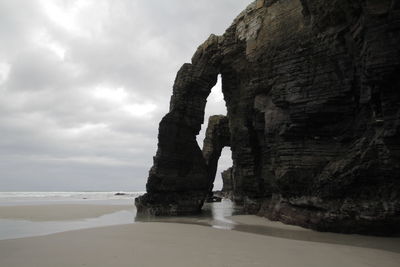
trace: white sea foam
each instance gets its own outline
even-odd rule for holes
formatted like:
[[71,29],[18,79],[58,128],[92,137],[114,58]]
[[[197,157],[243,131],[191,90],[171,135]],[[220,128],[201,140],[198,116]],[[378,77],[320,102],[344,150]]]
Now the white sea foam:
[[145,193],[146,192],[0,192],[0,202],[3,202],[23,200],[79,200],[83,199],[94,200],[108,200],[127,199],[131,199],[136,197]]

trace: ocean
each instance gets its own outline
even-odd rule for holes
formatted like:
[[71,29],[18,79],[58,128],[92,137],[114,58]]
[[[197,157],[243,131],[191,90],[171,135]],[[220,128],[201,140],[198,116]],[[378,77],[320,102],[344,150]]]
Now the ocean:
[[45,203],[52,202],[61,202],[65,201],[72,202],[70,201],[77,202],[103,201],[107,201],[111,200],[115,203],[132,200],[138,196],[143,194],[146,192],[129,192],[115,191],[113,192],[0,192],[0,205],[21,204],[38,204],[41,202]]

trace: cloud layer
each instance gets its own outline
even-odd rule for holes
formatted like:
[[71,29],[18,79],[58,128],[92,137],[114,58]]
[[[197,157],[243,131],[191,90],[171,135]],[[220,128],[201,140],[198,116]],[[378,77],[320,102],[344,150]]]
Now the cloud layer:
[[[83,190],[143,190],[156,148],[158,122],[167,110],[176,72],[184,62],[188,62],[196,49],[211,33],[222,34],[236,16],[250,1],[246,0],[169,0],[118,0],[51,0],[0,0],[0,87],[0,191]],[[226,113],[220,91],[216,90],[209,98],[207,114]],[[229,155],[225,153],[221,164],[225,169],[229,164]]]

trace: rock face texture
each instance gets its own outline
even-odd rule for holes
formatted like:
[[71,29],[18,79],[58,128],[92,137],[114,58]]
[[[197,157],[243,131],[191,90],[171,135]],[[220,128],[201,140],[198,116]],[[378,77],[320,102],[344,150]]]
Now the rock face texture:
[[214,115],[209,118],[208,126],[205,137],[203,147],[203,156],[205,160],[207,167],[208,176],[209,184],[209,191],[212,192],[214,182],[218,166],[218,161],[220,157],[223,148],[230,145],[230,137],[229,122],[227,117],[222,115]]
[[230,194],[228,193],[233,193],[234,189],[233,184],[233,177],[232,173],[233,171],[232,167],[231,167],[221,173],[222,178],[223,182],[223,186],[222,191],[224,193]]
[[[158,150],[149,175],[146,194],[135,201],[139,212],[160,215],[175,215],[199,212],[212,183],[221,146],[231,146],[233,166],[230,174],[235,201],[243,204],[246,211],[289,223],[324,231],[351,232],[375,234],[392,234],[400,232],[400,0],[259,0],[252,3],[234,21],[222,37],[213,35],[195,52],[191,64],[184,64],[178,73],[174,84],[169,113],[160,121]],[[228,112],[226,117],[212,117],[202,152],[195,140],[203,122],[206,100],[220,73],[222,80],[222,89]]]

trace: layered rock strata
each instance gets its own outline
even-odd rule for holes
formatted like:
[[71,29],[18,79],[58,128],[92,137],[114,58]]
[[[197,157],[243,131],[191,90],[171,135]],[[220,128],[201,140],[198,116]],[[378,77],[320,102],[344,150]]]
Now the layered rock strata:
[[221,173],[223,183],[222,192],[223,193],[228,195],[234,191],[233,182],[233,177],[232,173],[233,171],[232,167],[231,167]]
[[178,73],[173,89],[169,112],[160,123],[158,148],[147,184],[147,194],[135,200],[139,212],[155,214],[185,214],[199,211],[210,188],[215,160],[205,147],[203,153],[195,141],[203,123],[206,100],[220,73],[222,80],[222,89],[227,108],[227,114],[233,163],[231,174],[236,202],[242,203],[246,210],[272,219],[325,231],[350,232],[377,234],[393,234],[400,231],[400,75],[400,0],[278,0],[264,1],[260,0],[254,2],[234,20],[223,36],[212,35],[196,52],[190,64],[184,64]]
[[218,162],[223,148],[230,146],[230,137],[229,122],[227,117],[222,115],[214,115],[209,118],[208,125],[202,151],[207,167],[209,186],[209,190],[211,194],[218,166]]

